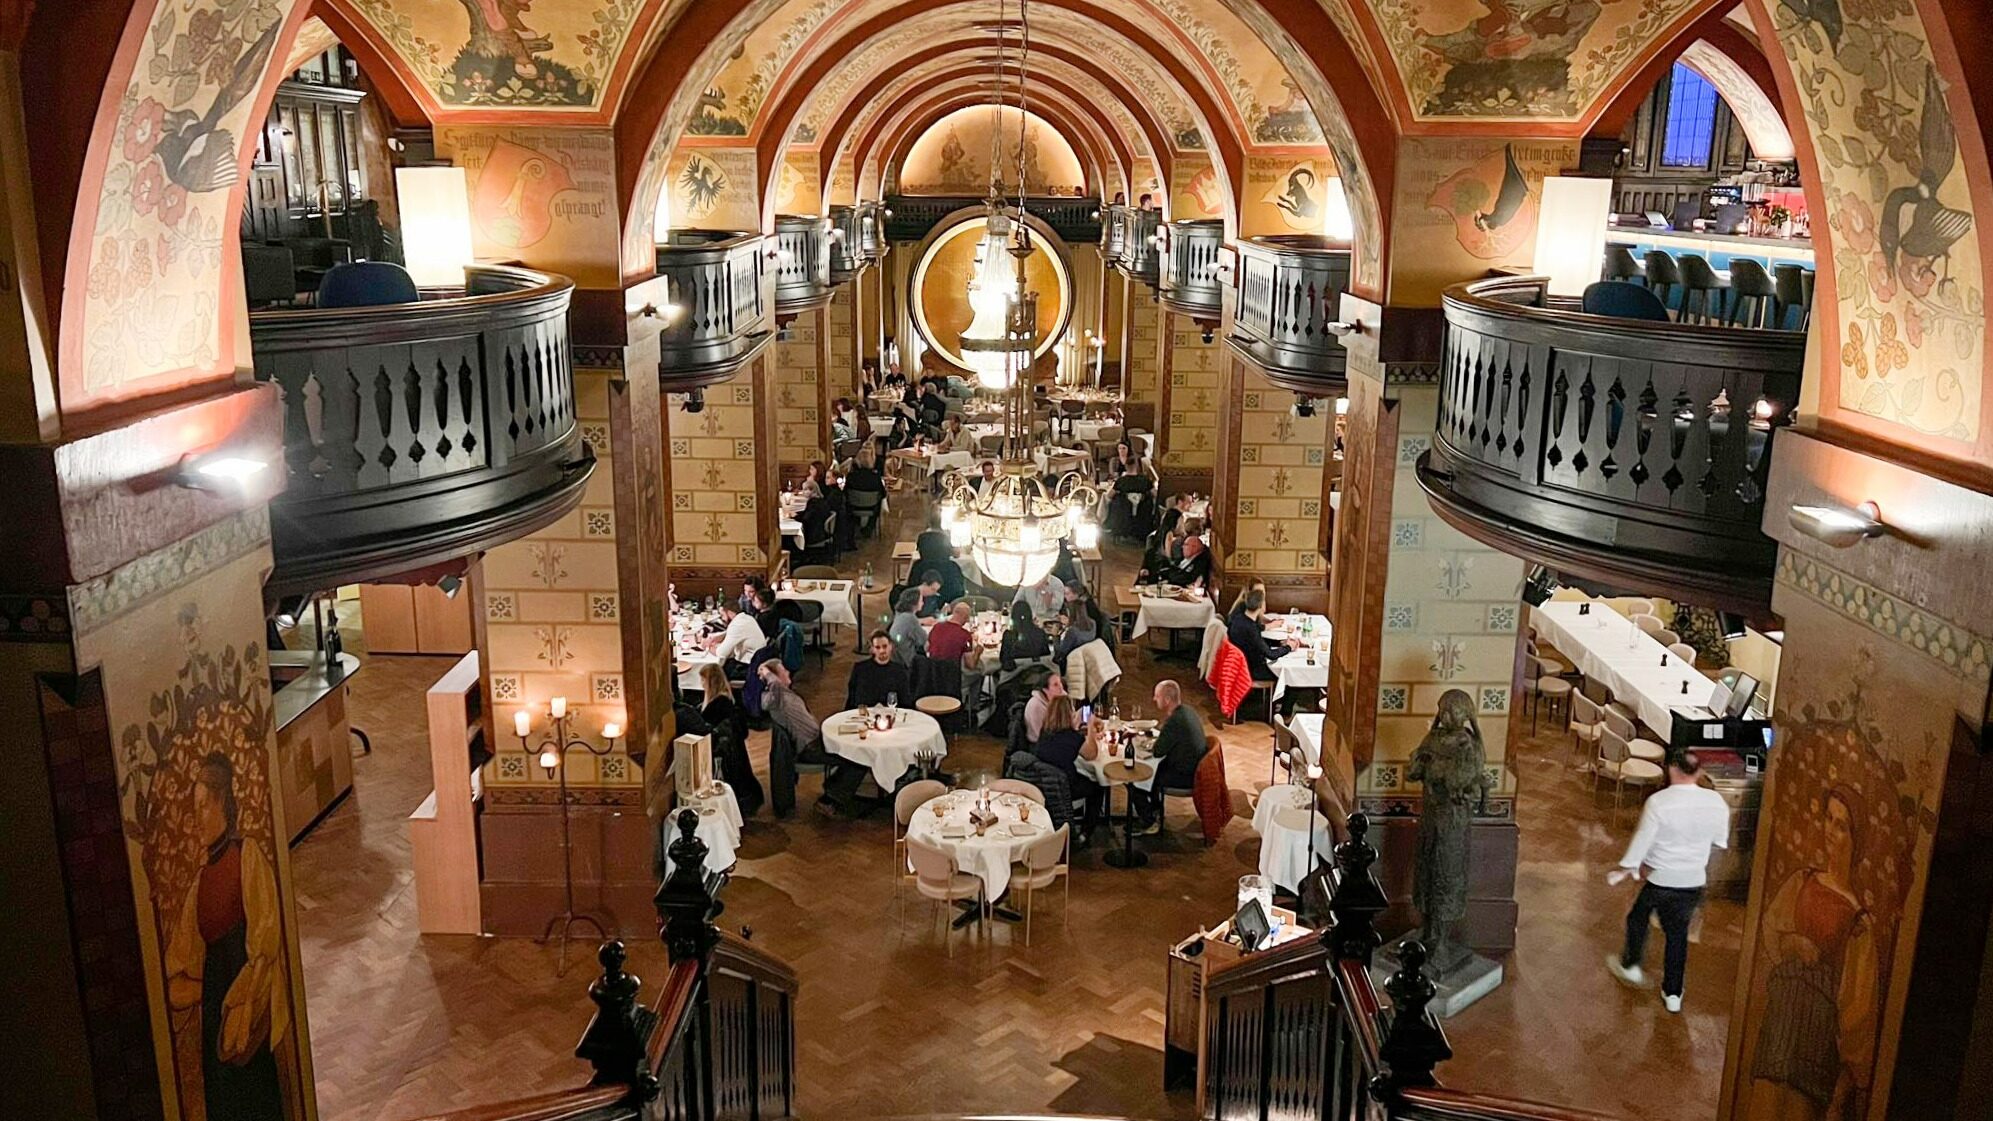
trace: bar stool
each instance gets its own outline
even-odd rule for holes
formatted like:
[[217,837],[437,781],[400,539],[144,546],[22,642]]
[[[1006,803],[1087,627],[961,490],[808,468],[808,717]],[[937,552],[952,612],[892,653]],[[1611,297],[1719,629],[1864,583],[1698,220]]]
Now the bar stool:
[[[1678,316],[1678,321],[1689,322],[1693,313],[1694,321],[1704,323],[1715,321],[1720,322],[1724,308],[1724,284],[1706,258],[1698,254],[1684,254],[1677,260],[1683,289],[1683,294]],[[1715,306],[1711,304],[1711,296],[1715,296]]]
[[1639,263],[1633,256],[1629,247],[1615,244],[1606,246],[1606,263],[1603,279],[1610,281],[1626,281],[1634,283],[1645,283],[1645,275]]
[[1766,327],[1776,325],[1769,321],[1775,319],[1777,302],[1774,282],[1763,266],[1752,259],[1733,259],[1730,265],[1730,279],[1731,301],[1728,323],[1733,326]]
[[1675,289],[1682,285],[1682,274],[1673,256],[1663,250],[1655,249],[1644,254],[1644,272],[1646,285],[1666,306]]
[[1805,276],[1807,270],[1798,264],[1782,263],[1772,265],[1771,273],[1774,289],[1773,316],[1775,329],[1786,329],[1787,320],[1797,311],[1797,323],[1792,329],[1802,331],[1806,330],[1810,313]]

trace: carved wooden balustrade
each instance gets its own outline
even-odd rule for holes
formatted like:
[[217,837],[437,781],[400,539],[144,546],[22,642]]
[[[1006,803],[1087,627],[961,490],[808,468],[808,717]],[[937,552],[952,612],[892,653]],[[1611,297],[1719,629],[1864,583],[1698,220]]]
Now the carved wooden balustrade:
[[573,286],[566,278],[520,268],[472,266],[462,296],[379,306],[261,311],[250,315],[254,375],[277,386],[284,414],[286,490],[271,506],[275,569],[268,583],[272,595],[315,591],[435,565],[512,540],[558,518],[577,503],[594,462],[576,424],[567,314]]
[[1339,397],[1347,394],[1346,352],[1339,342],[1340,302],[1350,278],[1349,248],[1312,234],[1246,238],[1237,243],[1237,298],[1230,343],[1234,349],[1260,367],[1270,381],[1283,388],[1312,397]]
[[817,216],[777,215],[770,253],[774,279],[775,311],[782,322],[795,315],[828,305],[832,292],[832,220]]
[[1200,323],[1215,326],[1222,315],[1222,299],[1225,279],[1220,271],[1225,227],[1220,219],[1180,220],[1159,227],[1164,240],[1158,283],[1159,298],[1167,308],[1190,316]]
[[[982,196],[962,195],[892,195],[886,201],[882,213],[887,239],[894,243],[920,242],[941,222],[962,209],[983,207],[985,201]],[[1064,241],[1073,244],[1093,242],[1099,238],[1103,213],[1099,199],[1061,196],[1028,196],[1025,201],[1025,213],[1039,219]]]
[[657,334],[659,349],[658,375],[665,392],[685,392],[725,380],[762,350],[773,337],[771,297],[764,284],[769,262],[765,255],[765,239],[761,234],[735,231],[672,230],[656,249],[658,275],[629,289],[633,343],[643,322]]
[[1805,341],[1802,333],[1621,319],[1546,307],[1542,279],[1509,277],[1455,286],[1445,293],[1446,336],[1436,441],[1420,464],[1420,480],[1441,516],[1472,537],[1605,589],[1662,594],[1749,614],[1762,614],[1768,603],[1776,547],[1761,528],[1772,441],[1798,403]]
[[1108,264],[1131,277],[1155,288],[1159,283],[1159,272],[1162,255],[1159,228],[1162,224],[1160,211],[1126,206],[1110,206],[1104,212],[1103,221],[1119,227],[1119,233],[1108,235],[1113,241],[1114,251],[1109,258]]
[[829,244],[830,282],[834,285],[845,283],[877,261],[880,247],[877,206],[871,202],[854,205],[835,205],[829,208],[830,238]]

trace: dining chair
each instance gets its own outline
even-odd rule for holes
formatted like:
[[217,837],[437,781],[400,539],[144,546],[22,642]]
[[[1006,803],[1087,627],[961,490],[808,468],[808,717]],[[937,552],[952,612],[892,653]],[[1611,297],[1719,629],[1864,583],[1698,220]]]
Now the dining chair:
[[909,874],[904,853],[907,841],[906,832],[915,812],[927,803],[947,792],[946,785],[937,780],[925,779],[909,783],[895,794],[893,818],[893,849],[894,893],[896,905],[898,904],[900,881]]
[[1669,652],[1693,668],[1697,659],[1697,652],[1695,648],[1683,642],[1678,641],[1668,645]]
[[1604,711],[1582,693],[1574,693],[1571,699],[1571,711],[1568,726],[1573,735],[1575,748],[1588,760],[1597,752],[1597,742],[1604,725]]
[[1008,793],[1022,796],[1041,806],[1046,804],[1043,791],[1036,785],[1020,779],[1000,779],[989,781],[988,788],[992,793]]
[[1632,757],[1628,742],[1609,727],[1601,732],[1598,755],[1594,767],[1594,790],[1599,777],[1611,778],[1615,784],[1615,812],[1623,807],[1623,792],[1626,785],[1633,784],[1636,788],[1659,785],[1663,777],[1661,766],[1654,762]]
[[1626,742],[1628,753],[1631,758],[1657,763],[1665,759],[1665,746],[1640,735],[1640,728],[1624,708],[1609,707],[1603,711],[1603,727],[1619,736]]
[[1021,888],[1027,948],[1031,943],[1032,916],[1035,909],[1034,897],[1037,891],[1060,879],[1065,879],[1065,897],[1062,903],[1062,917],[1070,914],[1070,825],[1062,825],[1057,830],[1040,838],[1027,847],[1012,873],[1010,885],[1013,890]]
[[1650,613],[1641,613],[1631,616],[1634,623],[1644,632],[1650,635],[1655,634],[1665,629],[1664,625],[1658,617]]
[[1678,633],[1665,627],[1650,629],[1649,634],[1658,642],[1664,646],[1672,645],[1680,641]]
[[1270,758],[1269,773],[1269,786],[1276,784],[1278,768],[1284,762],[1292,758],[1291,753],[1298,749],[1298,740],[1289,723],[1277,715],[1272,722],[1273,732],[1273,751]]
[[1653,615],[1655,611],[1654,604],[1651,599],[1639,597],[1624,597],[1614,602],[1622,612],[1629,615],[1642,614]]
[[979,911],[984,908],[982,881],[978,877],[962,872],[953,858],[946,852],[918,839],[909,838],[906,843],[908,857],[913,873],[916,890],[934,903],[936,916],[948,954],[952,958],[952,926],[946,919],[947,905],[962,900],[976,900]]
[[1561,709],[1568,714],[1570,700],[1574,692],[1572,683],[1552,671],[1552,667],[1541,658],[1532,656],[1528,658],[1529,667],[1536,679],[1535,684],[1536,706],[1532,713],[1531,729],[1533,734],[1536,728],[1537,718],[1546,702],[1552,707],[1553,713]]

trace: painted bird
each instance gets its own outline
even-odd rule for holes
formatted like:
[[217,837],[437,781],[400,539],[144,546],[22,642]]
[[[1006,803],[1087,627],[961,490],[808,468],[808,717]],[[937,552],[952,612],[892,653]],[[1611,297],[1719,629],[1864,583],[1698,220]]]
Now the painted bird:
[[1843,18],[1839,0],[1780,0],[1781,5],[1804,22],[1818,23],[1832,48],[1836,50],[1843,31]]
[[209,108],[198,115],[187,109],[176,109],[166,113],[157,150],[167,179],[191,193],[203,193],[231,186],[238,176],[236,142],[230,130],[218,126],[225,115],[255,92],[284,21],[277,20],[238,58],[225,82],[217,88]]
[[1493,206],[1490,210],[1475,213],[1473,220],[1476,228],[1483,231],[1493,231],[1506,225],[1516,214],[1526,200],[1528,193],[1527,182],[1516,161],[1513,144],[1505,147],[1505,168],[1502,182]]
[[1972,228],[1973,214],[1945,206],[1935,195],[1956,166],[1957,138],[1935,69],[1927,66],[1926,85],[1920,127],[1920,168],[1916,184],[1893,189],[1885,198],[1878,233],[1886,264],[1894,276],[1905,258],[1931,260],[1948,256],[1951,247]]

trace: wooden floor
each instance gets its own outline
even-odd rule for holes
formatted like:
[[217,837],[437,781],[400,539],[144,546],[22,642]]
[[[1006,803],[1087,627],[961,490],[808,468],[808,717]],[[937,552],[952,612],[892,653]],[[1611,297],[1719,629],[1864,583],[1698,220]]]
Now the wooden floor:
[[[1230,911],[1237,877],[1257,866],[1249,801],[1267,780],[1270,731],[1264,723],[1220,727],[1238,814],[1216,846],[1204,847],[1187,804],[1173,807],[1167,834],[1142,841],[1153,857],[1145,869],[1121,872],[1103,864],[1104,838],[1077,857],[1069,916],[1055,898],[1042,898],[1029,948],[1019,928],[1000,925],[985,942],[959,934],[948,958],[925,904],[910,900],[902,923],[893,904],[887,816],[832,822],[807,811],[817,779],[805,777],[798,818],[778,824],[765,811],[748,824],[724,919],[797,967],[803,987],[799,1008],[800,1113],[805,1117],[1068,1112],[1165,1119],[1191,1117],[1191,1096],[1161,1091],[1165,947]],[[356,761],[356,792],[293,851],[319,1104],[327,1121],[390,1121],[579,1083],[584,1070],[570,1055],[589,1013],[586,967],[556,978],[552,950],[523,939],[418,937],[404,818],[428,792],[421,693],[450,660],[379,656],[354,682],[353,718],[373,735],[374,754]],[[1635,1116],[1664,1100],[1682,1121],[1713,1117],[1742,905],[1712,904],[1692,955],[1686,1013],[1666,1015],[1655,994],[1624,991],[1603,970],[1631,892],[1603,884],[1636,819],[1592,798],[1562,739],[1544,735],[1519,748],[1522,930],[1502,988],[1447,1025],[1458,1057],[1441,1072],[1450,1085]],[[840,651],[826,670],[812,668],[802,690],[820,716],[838,709],[851,655]],[[1123,697],[1143,696],[1161,675],[1190,681],[1194,665],[1145,657],[1126,668]],[[952,745],[949,766],[957,775],[1000,765],[998,741],[968,734]],[[844,563],[888,572],[892,531]],[[633,946],[633,971],[652,979],[663,975],[660,946]],[[1108,576],[1127,572],[1133,550],[1111,550]],[[1186,690],[1216,728],[1209,689]],[[765,776],[765,734],[752,745]]]

